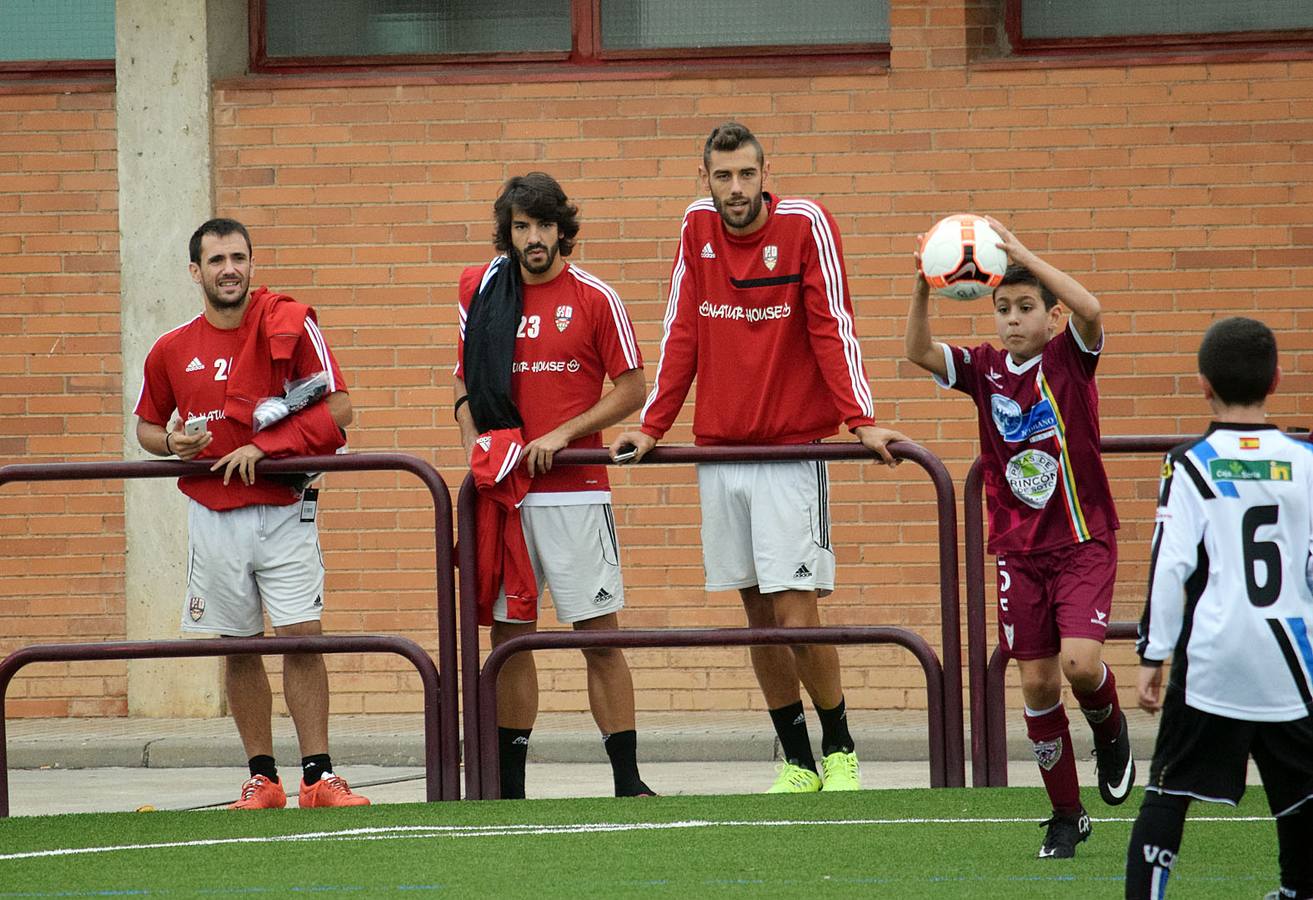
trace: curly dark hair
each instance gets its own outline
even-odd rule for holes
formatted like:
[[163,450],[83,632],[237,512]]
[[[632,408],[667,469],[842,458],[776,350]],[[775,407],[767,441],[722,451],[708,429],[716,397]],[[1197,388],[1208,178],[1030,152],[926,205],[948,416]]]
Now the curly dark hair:
[[510,234],[513,211],[518,210],[539,221],[555,223],[558,227],[560,256],[567,257],[571,254],[579,228],[577,207],[570,203],[559,183],[551,176],[542,172],[531,172],[522,176],[516,176],[507,181],[494,204],[494,215],[496,226],[493,237],[494,247],[504,253],[511,253],[513,247]]

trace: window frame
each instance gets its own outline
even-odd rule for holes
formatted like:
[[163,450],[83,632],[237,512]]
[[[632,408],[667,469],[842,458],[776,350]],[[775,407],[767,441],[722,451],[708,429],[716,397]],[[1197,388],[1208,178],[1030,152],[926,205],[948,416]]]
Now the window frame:
[[0,81],[9,82],[18,81],[93,80],[113,79],[115,75],[116,61],[111,59],[64,59],[42,60],[18,60],[0,61]]
[[472,64],[484,74],[526,65],[562,68],[574,79],[593,71],[605,77],[626,69],[639,70],[676,66],[688,60],[701,60],[710,68],[772,70],[791,63],[888,66],[891,45],[875,43],[832,45],[762,45],[702,48],[671,48],[607,50],[601,46],[601,0],[570,0],[571,40],[570,50],[485,53],[435,54],[393,54],[368,56],[270,57],[267,46],[266,0],[248,0],[250,31],[250,72],[254,74],[303,73],[333,71],[356,72],[375,70],[415,70],[468,73]]
[[1296,29],[1276,31],[1215,32],[1162,34],[1134,34],[1056,38],[1025,38],[1022,8],[1023,0],[1004,0],[1004,19],[1005,31],[1013,54],[1024,56],[1065,56],[1132,51],[1146,55],[1165,55],[1206,51],[1245,49],[1305,48],[1313,42],[1313,29]]

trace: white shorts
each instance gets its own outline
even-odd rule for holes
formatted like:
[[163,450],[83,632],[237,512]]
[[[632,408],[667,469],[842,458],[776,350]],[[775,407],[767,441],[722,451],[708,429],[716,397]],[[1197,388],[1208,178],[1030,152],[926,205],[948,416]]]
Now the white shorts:
[[[618,612],[624,605],[623,586],[619,563],[619,551],[611,504],[595,504],[556,506],[521,506],[520,511],[525,540],[539,591],[539,608],[541,612],[544,593],[550,590],[558,622],[568,624]],[[493,618],[501,622],[519,622],[506,616],[506,598],[503,590],[494,605]]]
[[187,598],[181,614],[181,630],[238,637],[259,635],[264,632],[263,612],[267,611],[272,625],[281,626],[320,620],[323,607],[324,568],[315,521],[302,522],[300,501],[287,506],[259,505],[224,511],[214,511],[193,500],[189,502],[189,545]]
[[788,590],[816,590],[821,596],[833,591],[835,562],[829,536],[828,473],[824,461],[792,461],[701,464],[697,466],[702,516],[701,534],[707,592],[757,587],[764,594]]

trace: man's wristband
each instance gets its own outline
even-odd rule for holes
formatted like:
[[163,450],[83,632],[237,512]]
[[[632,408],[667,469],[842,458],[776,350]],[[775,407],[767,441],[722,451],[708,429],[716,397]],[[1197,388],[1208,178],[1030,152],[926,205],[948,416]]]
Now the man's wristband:
[[172,434],[172,431],[166,431],[166,449],[167,455],[174,455],[174,452],[171,448],[170,442]]
[[469,395],[466,394],[457,399],[455,402],[453,410],[453,415],[459,422],[458,414],[461,406],[469,401]]

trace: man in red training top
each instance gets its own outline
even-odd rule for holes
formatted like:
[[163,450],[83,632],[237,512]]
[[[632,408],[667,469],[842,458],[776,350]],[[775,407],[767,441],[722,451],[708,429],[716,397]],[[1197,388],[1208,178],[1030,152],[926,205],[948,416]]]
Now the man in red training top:
[[[895,464],[887,445],[906,436],[875,425],[873,402],[856,335],[839,234],[830,214],[814,200],[779,198],[763,191],[770,171],[759,142],[745,126],[732,122],[717,127],[706,141],[699,174],[710,195],[687,208],[672,276],[659,365],[642,417],[641,430],[623,434],[612,444],[612,452],[631,444],[640,460],[672,426],[695,376],[700,384],[692,428],[698,445],[805,444],[835,435],[841,422],[886,464]],[[752,627],[818,627],[818,597],[834,590],[834,556],[829,540],[828,477],[823,461],[705,464],[698,467],[706,590],[738,590]],[[750,654],[787,762],[769,792],[787,793],[859,789],[859,763],[847,725],[838,654],[831,645],[753,646]],[[822,773],[818,773],[801,700],[800,680],[816,707],[822,725]]]
[[[319,635],[323,608],[324,571],[316,524],[316,492],[269,478],[256,480],[254,464],[264,457],[328,454],[343,446],[353,411],[342,374],[309,307],[263,288],[248,290],[253,269],[250,236],[241,222],[217,218],[203,223],[189,239],[190,273],[204,296],[204,313],[158,338],[146,359],[144,383],[136,406],[138,443],[151,454],[214,461],[210,475],[180,478],[179,489],[190,498],[188,587],[182,630],[234,637],[262,636],[266,612],[278,636]],[[302,755],[301,807],[368,805],[334,774],[328,750],[328,682],[322,655],[292,654],[284,657],[283,693],[295,724]],[[260,654],[225,657],[225,686],[229,704],[247,755],[250,775],[232,809],[282,808],[287,798],[273,759],[270,686]],[[326,386],[326,397],[255,432],[255,401],[283,395],[287,382],[318,376]],[[205,419],[206,428],[174,428],[175,423]]]
[[[639,408],[646,390],[643,365],[628,314],[617,293],[602,280],[569,262],[579,228],[577,209],[554,178],[540,171],[509,179],[494,205],[494,244],[500,254],[487,264],[468,268],[460,275],[455,414],[476,479],[486,471],[489,452],[503,462],[492,479],[512,494],[522,534],[505,541],[510,563],[502,571],[502,584],[488,585],[493,646],[537,629],[537,602],[543,589],[550,589],[557,620],[579,630],[616,629],[624,595],[606,466],[553,466],[554,453],[567,447],[601,449],[601,432]],[[641,780],[636,759],[635,706],[631,673],[621,649],[597,647],[584,650],[590,707],[610,759],[616,796],[645,796],[653,793]],[[498,680],[499,769],[503,799],[524,798],[527,746],[538,709],[538,680],[532,653],[519,653],[509,659]],[[530,481],[526,491],[511,477],[522,456]],[[481,506],[480,541],[506,540],[507,533],[485,533]]]

